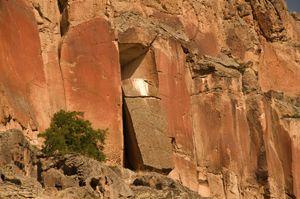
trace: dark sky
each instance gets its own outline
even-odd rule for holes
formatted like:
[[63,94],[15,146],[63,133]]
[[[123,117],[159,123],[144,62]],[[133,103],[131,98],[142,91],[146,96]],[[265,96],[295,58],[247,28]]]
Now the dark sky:
[[289,11],[290,12],[296,11],[297,12],[300,14],[300,0],[285,0],[287,4]]

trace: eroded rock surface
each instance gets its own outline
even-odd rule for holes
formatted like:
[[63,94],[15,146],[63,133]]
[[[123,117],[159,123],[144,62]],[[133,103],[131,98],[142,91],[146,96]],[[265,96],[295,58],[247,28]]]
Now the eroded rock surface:
[[[141,175],[124,168],[113,168],[113,170],[104,164],[92,159],[71,154],[53,157],[46,157],[40,152],[31,147],[21,131],[13,129],[5,132],[0,132],[1,136],[0,141],[2,147],[4,142],[11,146],[4,148],[0,148],[0,154],[14,158],[11,160],[6,157],[6,162],[2,161],[0,167],[0,198],[79,198],[143,198],[186,198],[190,199],[197,198],[202,199],[200,195],[187,189],[178,181],[156,173],[148,173]],[[35,168],[29,173],[27,168]],[[15,138],[12,140],[7,138]]]
[[[61,109],[83,111],[96,128],[109,128],[110,133],[106,141],[107,164],[122,166],[144,165],[161,170],[168,168],[169,176],[180,181],[183,185],[204,196],[216,198],[300,198],[299,145],[300,39],[299,13],[289,13],[284,0],[217,0],[213,1],[203,0],[194,1],[168,0],[159,1],[143,0],[120,1],[116,0],[87,1],[79,0],[59,0],[55,1],[37,0],[1,0],[0,5],[0,130],[19,129],[32,144],[41,145],[42,141],[36,136],[49,126],[51,115]],[[79,182],[72,175],[67,178],[43,164],[46,170],[40,180],[52,178],[46,186],[68,187]],[[31,162],[27,159],[9,158],[3,156],[2,163],[11,164],[15,162]],[[124,135],[125,130],[132,128],[130,143]],[[29,167],[21,172],[29,173],[36,168]],[[77,189],[81,191],[78,197],[83,197],[85,193],[82,187]],[[128,111],[124,112],[126,102]],[[159,139],[156,134],[164,136]]]

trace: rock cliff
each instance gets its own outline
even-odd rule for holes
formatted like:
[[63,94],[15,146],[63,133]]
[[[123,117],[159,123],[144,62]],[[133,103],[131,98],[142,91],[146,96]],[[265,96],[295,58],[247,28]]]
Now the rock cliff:
[[300,119],[300,17],[298,13],[289,13],[284,0],[128,0],[0,0],[0,130],[19,129],[32,144],[40,146],[44,140],[37,139],[37,134],[43,132],[49,125],[51,116],[60,109],[83,111],[96,128],[110,128],[105,151],[108,165],[122,166],[135,170],[149,170],[162,173],[180,181],[183,185],[205,197],[220,198],[300,198],[300,136],[299,131]]

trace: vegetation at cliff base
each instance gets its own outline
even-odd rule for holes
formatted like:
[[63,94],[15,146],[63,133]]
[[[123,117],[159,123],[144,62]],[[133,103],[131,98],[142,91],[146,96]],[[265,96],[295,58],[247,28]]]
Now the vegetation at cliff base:
[[59,112],[55,113],[51,120],[50,127],[45,132],[38,135],[38,137],[42,137],[45,138],[44,144],[42,147],[42,152],[50,156],[54,154],[54,152],[59,152],[60,154],[69,153],[76,153],[90,157],[95,159],[99,161],[105,161],[105,154],[103,153],[106,135],[107,135],[107,130],[96,129],[98,130],[93,129],[89,120],[84,120],[84,112],[68,111],[60,110]]

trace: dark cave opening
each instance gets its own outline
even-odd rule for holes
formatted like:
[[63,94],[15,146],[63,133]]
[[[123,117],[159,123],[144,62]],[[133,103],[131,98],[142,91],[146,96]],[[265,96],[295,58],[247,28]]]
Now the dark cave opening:
[[128,111],[126,106],[125,103],[124,98],[123,101],[123,133],[124,139],[124,167],[129,169],[132,170],[137,170],[139,166],[138,165],[134,165],[134,156],[136,155],[133,150],[137,150],[137,143],[136,143],[134,135],[131,133],[133,130],[132,122],[131,121],[129,117]]

